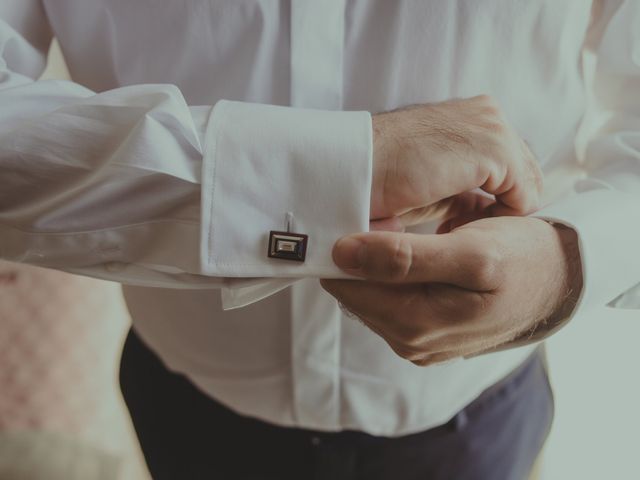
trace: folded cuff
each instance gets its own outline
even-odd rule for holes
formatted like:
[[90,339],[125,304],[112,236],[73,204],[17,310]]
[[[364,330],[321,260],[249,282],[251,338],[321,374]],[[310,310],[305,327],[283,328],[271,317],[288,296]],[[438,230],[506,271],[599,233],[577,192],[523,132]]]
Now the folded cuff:
[[[226,101],[220,101],[213,109],[205,138],[202,185],[202,210],[201,255],[202,270],[206,275],[232,277],[346,277],[332,262],[331,250],[336,240],[345,235],[368,230],[372,161],[372,143],[371,118],[368,112],[325,111]],[[300,262],[268,257],[269,232],[285,230],[285,219],[288,213],[293,216],[292,232],[308,235],[305,262]]]

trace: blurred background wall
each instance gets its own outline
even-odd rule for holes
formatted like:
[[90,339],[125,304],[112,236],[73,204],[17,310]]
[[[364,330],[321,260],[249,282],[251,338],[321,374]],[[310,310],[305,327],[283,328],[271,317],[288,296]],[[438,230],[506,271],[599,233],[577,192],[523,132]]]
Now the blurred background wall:
[[[121,346],[129,321],[118,285],[20,265],[0,263],[0,441],[0,479],[135,480],[148,478],[117,384],[117,367]],[[640,313],[636,311],[604,309],[572,323],[548,342],[552,381],[556,394],[556,419],[541,465],[541,478],[548,480],[640,479],[638,452],[640,445],[640,375],[636,372],[640,366]],[[59,50],[54,44],[46,77],[65,78],[66,74]]]
[[131,480],[145,478],[138,451],[116,382],[116,362],[128,320],[118,285],[23,265],[0,263],[0,402],[0,480]]

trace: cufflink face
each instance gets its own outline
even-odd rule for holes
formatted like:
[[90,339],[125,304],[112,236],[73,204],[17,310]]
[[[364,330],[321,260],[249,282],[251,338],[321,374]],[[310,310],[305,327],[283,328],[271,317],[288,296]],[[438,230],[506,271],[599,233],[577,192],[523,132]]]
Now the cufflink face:
[[289,232],[271,231],[269,237],[268,257],[273,258],[304,262],[306,255],[307,243],[308,235]]

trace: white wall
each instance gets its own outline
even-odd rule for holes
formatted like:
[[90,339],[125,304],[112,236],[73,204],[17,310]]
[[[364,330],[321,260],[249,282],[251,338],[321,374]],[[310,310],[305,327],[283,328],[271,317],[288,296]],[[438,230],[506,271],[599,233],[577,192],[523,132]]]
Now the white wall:
[[545,453],[542,478],[546,480],[635,480],[640,479],[640,376],[638,372],[640,365],[640,311],[603,309],[586,318],[580,318],[553,337],[548,343],[552,382],[556,393],[556,419]]

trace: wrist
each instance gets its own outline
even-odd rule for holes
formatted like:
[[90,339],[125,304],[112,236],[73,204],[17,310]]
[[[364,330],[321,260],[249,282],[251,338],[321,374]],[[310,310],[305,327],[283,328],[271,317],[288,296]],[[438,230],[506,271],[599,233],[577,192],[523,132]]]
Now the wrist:
[[537,321],[524,334],[530,338],[545,338],[553,332],[557,331],[566,321],[570,317],[578,302],[582,288],[582,272],[577,233],[572,229],[564,225],[540,219],[535,219],[543,222],[550,231],[553,244],[552,250],[547,251],[548,265],[546,269],[550,273],[545,282],[548,290],[547,301],[542,304],[537,316]]
[[393,125],[394,121],[391,117],[391,112],[372,115],[373,154],[372,159],[372,178],[370,204],[370,219],[379,219],[391,217],[399,213],[395,208],[393,191],[394,187],[394,176],[398,166],[394,164],[399,157],[399,138],[394,132]]
[[387,170],[385,167],[386,160],[385,139],[383,125],[382,114],[372,115],[372,152],[372,177],[370,203],[370,218],[375,219],[384,218],[384,199],[385,179]]

